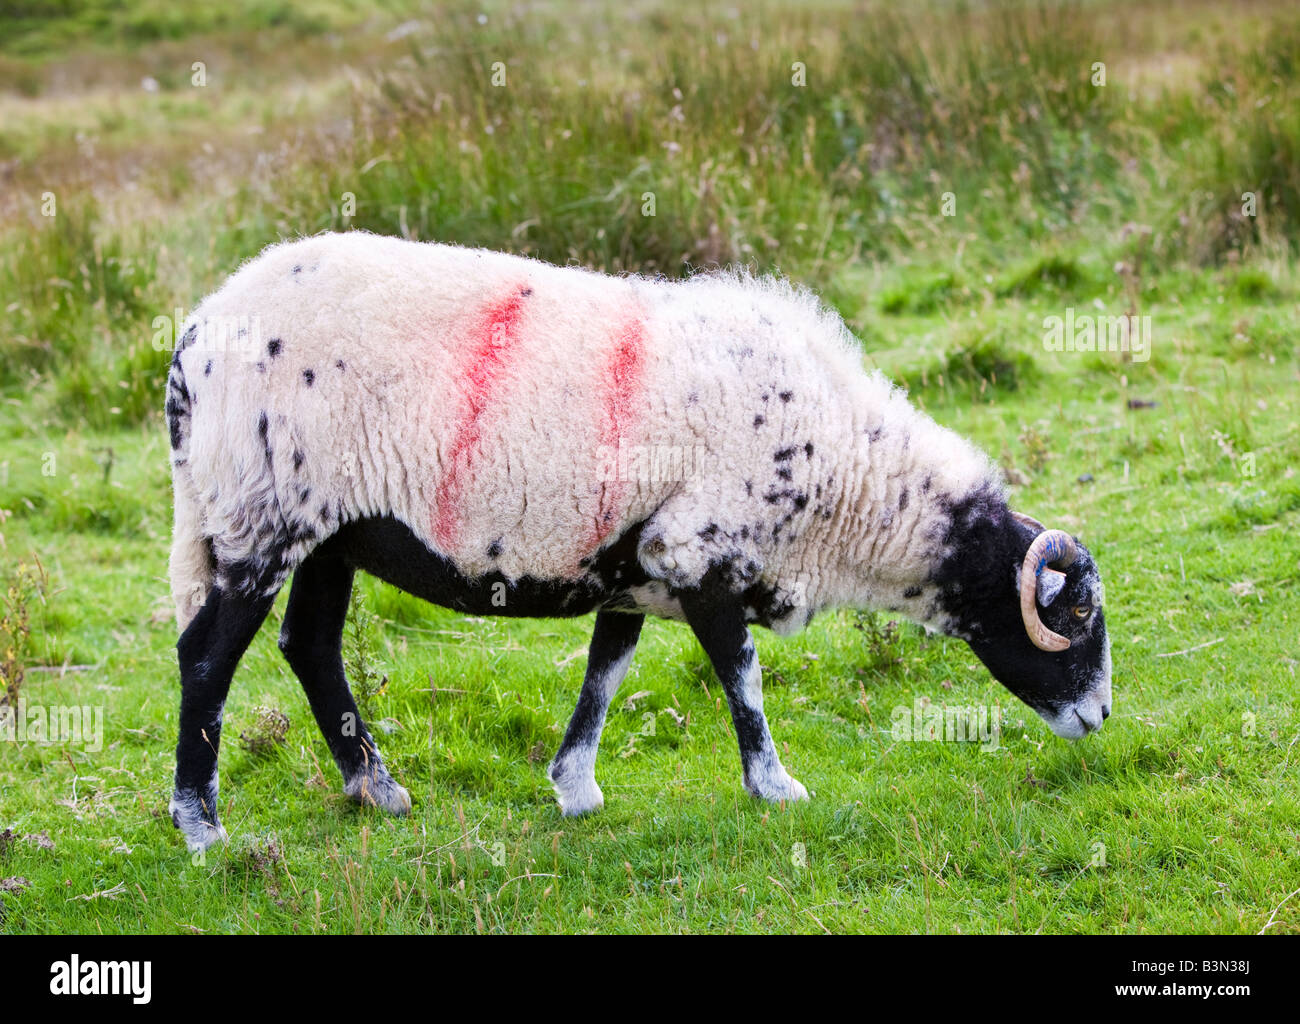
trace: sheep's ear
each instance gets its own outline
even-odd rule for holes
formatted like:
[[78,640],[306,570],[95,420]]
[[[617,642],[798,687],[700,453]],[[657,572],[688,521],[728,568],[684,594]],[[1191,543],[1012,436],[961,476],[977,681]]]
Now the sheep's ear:
[[1036,595],[1038,603],[1044,607],[1050,606],[1063,590],[1066,580],[1065,574],[1045,567],[1038,577]]

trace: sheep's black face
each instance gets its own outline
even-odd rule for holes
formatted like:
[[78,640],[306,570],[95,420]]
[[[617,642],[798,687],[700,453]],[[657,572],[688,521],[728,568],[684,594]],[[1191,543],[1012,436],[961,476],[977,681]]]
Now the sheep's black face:
[[1006,582],[1007,599],[988,615],[990,629],[977,634],[972,630],[970,645],[995,677],[1043,718],[1056,735],[1074,740],[1099,729],[1111,710],[1111,658],[1103,610],[1101,581],[1091,557],[1081,545],[1076,563],[1065,571],[1067,580],[1054,595],[1039,588],[1038,615],[1048,628],[1071,641],[1069,649],[1058,652],[1042,651],[1031,642],[1022,622],[1019,604],[1019,570],[1012,570],[1015,578]]
[[1064,651],[1046,651],[1032,643],[1023,620],[1020,602],[1021,563],[1038,530],[1003,520],[981,540],[977,558],[966,548],[960,571],[951,561],[943,568],[952,574],[943,587],[943,603],[953,615],[949,631],[964,638],[993,675],[1015,695],[1040,715],[1057,735],[1074,740],[1099,729],[1111,710],[1111,659],[1103,608],[1103,587],[1094,559],[1078,540],[1075,561],[1059,575],[1045,572],[1038,580],[1036,610],[1043,625],[1071,642]]

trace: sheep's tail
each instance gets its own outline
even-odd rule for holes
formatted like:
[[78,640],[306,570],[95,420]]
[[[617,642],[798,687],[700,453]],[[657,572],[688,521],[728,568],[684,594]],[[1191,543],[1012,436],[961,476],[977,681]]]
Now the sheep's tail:
[[192,339],[192,333],[187,331],[176,351],[169,372],[165,413],[172,451],[174,506],[173,539],[169,563],[169,576],[179,629],[183,632],[202,606],[213,585],[215,570],[211,541],[204,533],[202,511],[188,465],[192,399],[187,388],[180,358],[187,341]]

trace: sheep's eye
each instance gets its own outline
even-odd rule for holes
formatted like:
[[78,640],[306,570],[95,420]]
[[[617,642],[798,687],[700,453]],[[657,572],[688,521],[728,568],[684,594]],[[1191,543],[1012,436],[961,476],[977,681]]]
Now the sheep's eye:
[[1086,605],[1080,605],[1073,608],[1073,614],[1077,619],[1084,620],[1090,615],[1092,610],[1090,606]]

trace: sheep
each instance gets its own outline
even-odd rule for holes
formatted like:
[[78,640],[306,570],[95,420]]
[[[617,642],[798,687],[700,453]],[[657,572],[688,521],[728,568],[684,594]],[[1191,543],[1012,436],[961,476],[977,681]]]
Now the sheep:
[[763,712],[761,677],[750,626],[792,635],[825,608],[883,608],[968,643],[992,674],[1066,738],[1097,730],[1110,711],[1110,661],[1098,569],[1082,542],[1011,511],[999,473],[981,450],[920,412],[881,373],[864,371],[858,346],[840,318],[808,292],[781,280],[722,270],[675,282],[557,267],[513,255],[350,232],[275,244],[244,266],[193,311],[176,346],[166,389],[176,516],[169,572],[180,632],[177,648],[182,688],[172,820],[194,850],[225,838],[217,813],[217,759],[223,708],[235,667],[287,579],[294,577],[279,639],[353,799],[403,815],[411,797],[390,775],[349,691],[339,648],[355,570],[360,569],[433,603],[474,615],[573,617],[596,612],[581,695],[548,773],[565,816],[603,806],[593,767],[606,711],[629,666],[646,614],[687,622],[708,656],[729,701],[747,791],[766,801],[803,801],[809,793],[782,765]]

